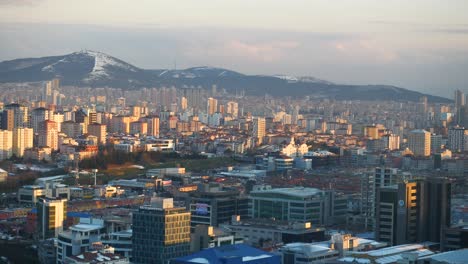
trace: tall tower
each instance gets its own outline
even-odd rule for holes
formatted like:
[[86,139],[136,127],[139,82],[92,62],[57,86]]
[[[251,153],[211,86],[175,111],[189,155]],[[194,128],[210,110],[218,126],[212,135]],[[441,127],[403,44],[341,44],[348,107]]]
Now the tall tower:
[[28,107],[26,106],[15,103],[13,103],[5,106],[5,110],[12,110],[13,112],[13,127],[28,127],[29,125],[29,120]]
[[15,128],[13,131],[13,145],[12,143],[13,150],[13,154],[17,156],[18,157],[23,157],[25,149],[33,148],[33,138],[34,134],[32,128]]
[[150,117],[148,120],[148,134],[155,137],[159,138],[160,130],[160,121],[159,117]]
[[211,97],[209,99],[208,97],[207,106],[207,114],[210,115],[215,114],[213,113],[217,112],[217,99],[215,99]]
[[58,136],[57,123],[53,121],[49,120],[47,120],[40,123],[39,133],[38,140],[38,146],[41,147],[49,147],[53,150],[58,150]]
[[42,240],[49,238],[57,237],[59,233],[63,231],[63,224],[66,219],[67,207],[67,199],[55,199],[43,198],[38,201],[37,206],[38,231],[39,239]]
[[464,145],[465,139],[468,135],[467,134],[467,129],[466,131],[464,127],[455,126],[457,127],[453,127],[448,130],[448,147],[451,151],[456,152],[461,152],[465,150]]
[[137,211],[133,213],[133,234],[132,238],[133,256],[133,263],[155,263],[168,264],[171,259],[182,256],[187,255],[190,249],[190,220],[191,214],[183,207],[174,207],[172,198],[153,197],[150,205],[142,206]]
[[227,104],[227,114],[230,114],[232,117],[237,118],[238,118],[238,103],[233,101],[229,101]]
[[263,137],[265,136],[265,129],[266,123],[265,118],[258,117],[253,119],[253,137],[256,138],[258,146],[259,145],[261,145],[263,141]]
[[181,110],[184,111],[186,110],[188,106],[188,102],[186,97],[184,95],[182,98],[181,96],[181,100],[180,102],[181,106]]
[[376,239],[379,241],[387,242],[391,245],[396,245],[426,241],[439,243],[442,229],[450,224],[451,184],[446,178],[428,178],[424,180],[413,181],[401,183],[393,186],[380,188],[378,192],[376,204]]
[[13,135],[12,131],[6,130],[0,130],[0,160],[2,160],[7,159],[11,157],[13,152],[12,153],[13,147],[12,141],[13,139]]
[[417,129],[410,132],[408,139],[408,148],[413,152],[415,156],[430,156],[431,144],[431,136],[430,132],[421,129]]

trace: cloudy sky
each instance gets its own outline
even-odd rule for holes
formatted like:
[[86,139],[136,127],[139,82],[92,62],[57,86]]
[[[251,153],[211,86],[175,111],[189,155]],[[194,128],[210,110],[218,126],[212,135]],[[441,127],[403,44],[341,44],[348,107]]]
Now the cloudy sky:
[[308,75],[339,83],[364,84],[389,84],[438,95],[451,97],[454,89],[468,90],[468,0],[236,0],[43,0],[0,0],[0,60],[63,54],[84,49],[101,51],[122,59],[143,68],[180,68],[205,65],[223,67],[249,74],[273,74]]

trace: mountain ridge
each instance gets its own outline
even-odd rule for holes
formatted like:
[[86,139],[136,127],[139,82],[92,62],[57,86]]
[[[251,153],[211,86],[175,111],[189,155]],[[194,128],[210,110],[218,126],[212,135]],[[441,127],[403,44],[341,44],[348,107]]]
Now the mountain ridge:
[[273,96],[308,96],[328,98],[343,100],[377,100],[416,101],[422,96],[427,96],[430,102],[451,102],[446,98],[430,95],[390,85],[356,85],[338,84],[308,76],[268,75],[248,75],[227,69],[207,66],[201,66],[178,70],[174,69],[143,69],[104,53],[90,50],[85,50],[64,55],[35,58],[24,58],[0,62],[0,83],[11,83],[44,81],[59,77],[63,84],[81,87],[108,87],[121,88],[130,90],[145,87],[174,86],[178,87],[189,86],[200,86],[207,88],[216,85],[231,92],[244,90],[247,95],[260,95],[269,94]]

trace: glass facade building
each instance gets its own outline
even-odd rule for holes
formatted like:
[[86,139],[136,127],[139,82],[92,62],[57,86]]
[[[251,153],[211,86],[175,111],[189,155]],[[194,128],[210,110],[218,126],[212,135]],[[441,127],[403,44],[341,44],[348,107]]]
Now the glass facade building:
[[141,206],[137,211],[133,213],[133,235],[132,239],[133,249],[133,258],[132,263],[159,263],[164,264],[168,263],[171,259],[189,254],[190,246],[190,213],[183,208],[174,208],[172,205],[172,199],[163,199],[170,200],[170,205],[156,206],[153,204],[149,206]]

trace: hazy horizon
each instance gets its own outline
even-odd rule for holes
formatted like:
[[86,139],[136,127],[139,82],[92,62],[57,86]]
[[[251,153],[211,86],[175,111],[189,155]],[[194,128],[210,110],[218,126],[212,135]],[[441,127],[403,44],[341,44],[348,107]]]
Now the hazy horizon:
[[468,3],[460,0],[440,1],[435,0],[397,1],[386,2],[367,0],[347,1],[343,0],[329,1],[228,1],[130,1],[126,0],[110,1],[59,1],[55,0],[21,1],[0,0],[0,37],[3,41],[0,45],[0,61],[19,58],[61,55],[84,49],[100,51],[124,60],[138,67],[147,69],[170,68],[185,68],[204,65],[225,68],[247,74],[281,74],[299,76],[311,76],[337,83],[356,84],[380,84],[393,85],[422,92],[451,98],[455,89],[468,91],[468,18],[463,11],[468,9]]

